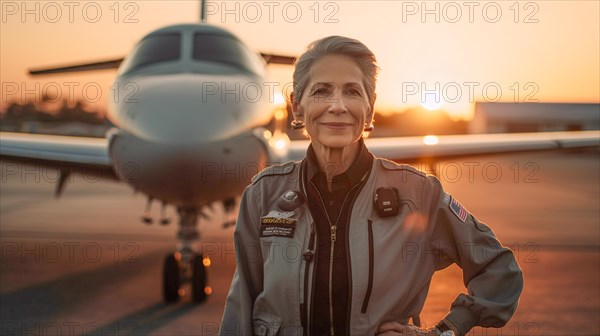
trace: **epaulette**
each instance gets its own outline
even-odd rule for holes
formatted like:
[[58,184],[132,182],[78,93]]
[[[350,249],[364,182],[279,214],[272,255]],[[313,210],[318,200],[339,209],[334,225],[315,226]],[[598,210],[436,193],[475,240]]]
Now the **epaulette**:
[[405,171],[407,171],[413,173],[422,177],[427,177],[426,173],[423,172],[407,164],[399,164],[393,161],[381,158],[378,159],[381,163],[382,167],[388,170]]
[[282,164],[274,165],[265,168],[257,174],[251,179],[251,183],[254,184],[258,181],[264,176],[279,175],[285,175],[290,174],[293,170],[295,166],[295,161],[291,161]]

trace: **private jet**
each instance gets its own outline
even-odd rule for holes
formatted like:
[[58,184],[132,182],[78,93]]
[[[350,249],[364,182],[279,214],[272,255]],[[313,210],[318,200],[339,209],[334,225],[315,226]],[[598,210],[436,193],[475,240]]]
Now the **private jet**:
[[[153,200],[175,207],[178,214],[177,250],[165,257],[163,271],[163,298],[167,303],[180,301],[182,284],[191,283],[192,302],[204,302],[210,292],[207,273],[210,260],[194,247],[199,238],[198,222],[205,219],[205,210],[220,202],[233,219],[236,200],[253,176],[268,165],[302,159],[309,141],[291,141],[282,130],[270,132],[265,128],[279,108],[273,102],[266,70],[268,64],[294,64],[295,58],[289,56],[254,52],[233,34],[222,28],[204,23],[166,26],[147,34],[126,58],[31,70],[32,76],[104,69],[118,69],[108,115],[114,126],[103,139],[10,133],[0,133],[0,159],[57,168],[60,172],[55,195],[60,195],[70,174],[86,174],[126,184],[149,198],[142,222],[153,223],[149,208]],[[436,160],[477,155],[598,146],[600,135],[597,131],[523,134],[501,134],[446,136],[432,138],[408,137],[368,139],[367,145],[374,155],[399,161]],[[222,227],[230,227],[235,223],[227,220]],[[160,224],[168,224],[169,220],[162,216]]]

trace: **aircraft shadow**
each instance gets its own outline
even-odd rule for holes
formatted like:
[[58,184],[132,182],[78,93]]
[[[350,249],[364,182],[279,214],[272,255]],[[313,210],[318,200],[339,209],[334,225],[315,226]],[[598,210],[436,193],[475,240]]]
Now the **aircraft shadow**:
[[[115,335],[148,335],[162,327],[170,323],[174,320],[187,314],[197,306],[190,304],[179,304],[177,305],[161,303],[156,303],[108,323],[100,326],[98,329]],[[94,332],[89,333],[94,335]]]

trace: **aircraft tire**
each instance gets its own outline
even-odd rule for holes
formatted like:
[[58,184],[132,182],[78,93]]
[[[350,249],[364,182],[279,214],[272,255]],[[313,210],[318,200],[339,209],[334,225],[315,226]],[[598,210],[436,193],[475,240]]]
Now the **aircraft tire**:
[[179,266],[178,262],[173,254],[171,254],[166,257],[164,264],[163,273],[163,298],[166,303],[173,303],[178,302],[180,298],[179,294],[180,284],[180,273]]
[[192,262],[192,271],[193,269],[192,278],[192,297],[194,303],[201,303],[207,300],[207,294],[205,290],[207,282],[207,271],[205,266],[203,262],[203,254],[195,255],[191,262]]

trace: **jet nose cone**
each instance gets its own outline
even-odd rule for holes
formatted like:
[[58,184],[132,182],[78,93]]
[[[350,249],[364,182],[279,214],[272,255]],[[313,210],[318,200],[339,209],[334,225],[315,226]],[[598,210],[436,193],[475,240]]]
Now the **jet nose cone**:
[[205,90],[207,85],[205,81],[199,81],[197,77],[189,74],[148,77],[137,80],[137,91],[134,96],[135,101],[121,104],[121,108],[128,119],[127,130],[147,140],[168,143],[184,143],[216,141],[232,135],[232,131],[235,131],[236,120],[239,115],[240,105],[234,103],[234,99],[221,101],[221,97]]

